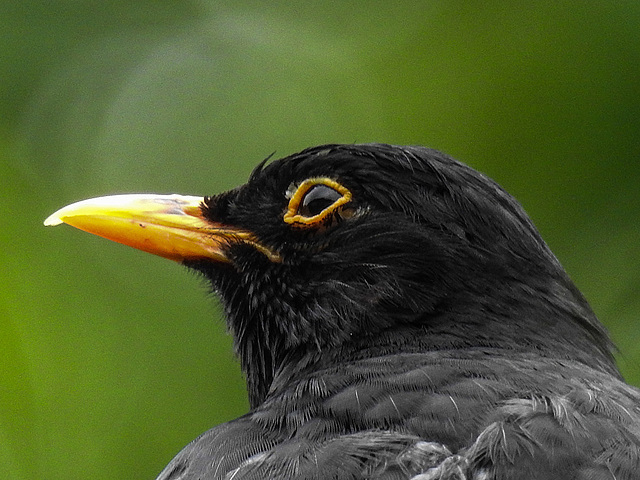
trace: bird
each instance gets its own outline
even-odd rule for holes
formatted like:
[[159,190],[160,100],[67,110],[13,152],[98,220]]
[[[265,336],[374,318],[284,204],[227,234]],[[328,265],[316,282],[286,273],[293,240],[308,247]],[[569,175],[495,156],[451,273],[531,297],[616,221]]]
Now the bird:
[[45,221],[48,226],[63,223],[178,262],[204,276],[219,297],[246,382],[250,408],[245,415],[209,429],[179,452],[160,474],[157,480],[334,479],[490,480],[609,479],[640,479],[640,390],[624,382],[614,360],[614,346],[605,329],[517,201],[492,179],[443,153],[426,147],[373,144],[322,144],[275,161],[268,157],[253,170],[245,184],[214,196],[148,195],[117,195],[84,200],[60,209]]

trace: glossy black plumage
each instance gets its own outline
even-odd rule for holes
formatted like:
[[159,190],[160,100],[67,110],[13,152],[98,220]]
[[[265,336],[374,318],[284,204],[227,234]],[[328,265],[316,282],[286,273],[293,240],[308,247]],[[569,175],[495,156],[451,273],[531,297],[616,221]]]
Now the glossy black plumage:
[[[203,212],[208,219],[253,232],[258,242],[281,257],[276,263],[248,243],[230,240],[225,253],[232,262],[189,261],[187,265],[204,273],[221,297],[248,386],[251,411],[243,417],[211,429],[185,448],[166,468],[159,479],[462,479],[640,479],[640,392],[623,382],[611,356],[611,345],[605,331],[517,202],[487,177],[432,149],[371,144],[320,146],[257,168],[244,186],[206,200]],[[337,214],[317,228],[300,228],[283,222],[290,190],[307,178],[330,177],[352,193],[348,215]]]

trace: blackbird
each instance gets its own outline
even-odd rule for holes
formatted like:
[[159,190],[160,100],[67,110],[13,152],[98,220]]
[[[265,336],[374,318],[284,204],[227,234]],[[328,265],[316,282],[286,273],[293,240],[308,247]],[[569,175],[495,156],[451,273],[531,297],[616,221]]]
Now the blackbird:
[[454,479],[459,480],[640,479],[640,390],[624,383],[612,356],[612,344],[605,330],[519,204],[491,179],[442,153],[422,147],[364,144],[319,146],[255,168],[246,184],[219,195],[201,198],[172,195],[125,195],[85,200],[59,210],[44,223],[51,225],[63,222],[119,242],[181,262],[205,276],[220,297],[247,384],[251,410],[244,416],[209,430],[184,448],[159,475],[161,480],[222,479]]

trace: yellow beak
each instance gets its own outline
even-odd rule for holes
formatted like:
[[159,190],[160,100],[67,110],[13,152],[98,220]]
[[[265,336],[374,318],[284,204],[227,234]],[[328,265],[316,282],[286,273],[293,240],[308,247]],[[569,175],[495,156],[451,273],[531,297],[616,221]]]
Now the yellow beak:
[[275,262],[279,259],[276,254],[258,244],[250,232],[210,221],[203,216],[201,206],[204,198],[191,196],[131,194],[100,197],[81,201],[64,207],[47,218],[43,224],[50,226],[66,223],[77,228],[132,247],[179,262],[188,259],[210,259],[217,262],[228,262],[224,247],[231,242],[243,242],[251,244]]

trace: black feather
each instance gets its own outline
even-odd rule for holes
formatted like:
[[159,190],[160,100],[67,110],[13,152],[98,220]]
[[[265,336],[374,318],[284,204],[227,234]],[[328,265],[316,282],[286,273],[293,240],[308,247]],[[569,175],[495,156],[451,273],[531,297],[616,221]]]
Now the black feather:
[[[424,148],[372,144],[319,146],[268,164],[260,163],[244,186],[207,199],[202,211],[210,219],[253,232],[259,244],[278,253],[281,261],[273,261],[249,243],[230,241],[227,250],[231,265],[202,261],[187,263],[204,274],[220,295],[248,386],[251,410],[246,416],[212,429],[184,449],[160,475],[161,479],[333,478],[338,479],[388,478],[465,479],[637,478],[640,467],[640,393],[623,382],[611,356],[612,345],[604,329],[518,203],[492,180],[442,153]],[[352,193],[347,216],[336,211],[316,228],[298,228],[283,221],[291,190],[308,178],[332,178]]]

